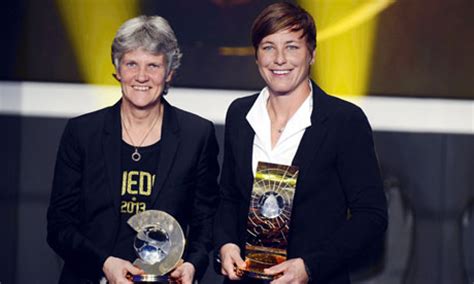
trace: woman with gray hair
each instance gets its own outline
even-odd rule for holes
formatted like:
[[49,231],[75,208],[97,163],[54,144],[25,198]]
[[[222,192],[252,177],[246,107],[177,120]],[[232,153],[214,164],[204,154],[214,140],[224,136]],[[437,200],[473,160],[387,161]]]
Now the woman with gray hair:
[[217,176],[219,169],[217,159],[218,148],[213,124],[205,119],[171,106],[163,97],[167,92],[172,78],[180,64],[181,55],[175,35],[166,20],[158,16],[141,16],[126,21],[118,30],[112,45],[112,59],[116,72],[114,76],[121,84],[122,99],[113,106],[69,120],[63,133],[58,152],[48,215],[48,244],[65,260],[59,283],[95,283],[105,276],[109,283],[132,283],[129,279],[131,275],[142,274],[143,270],[131,265],[136,256],[133,243],[136,233],[126,222],[130,217],[146,210],[159,210],[167,212],[175,218],[186,233],[186,247],[182,263],[169,276],[180,283],[192,283],[193,279],[199,279],[206,270],[211,238],[211,225],[218,198]]

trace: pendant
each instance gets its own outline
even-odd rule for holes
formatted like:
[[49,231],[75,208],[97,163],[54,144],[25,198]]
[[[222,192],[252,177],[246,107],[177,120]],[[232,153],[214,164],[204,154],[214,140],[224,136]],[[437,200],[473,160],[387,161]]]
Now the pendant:
[[137,162],[141,159],[141,155],[138,151],[136,147],[134,153],[132,153],[131,157],[133,161]]

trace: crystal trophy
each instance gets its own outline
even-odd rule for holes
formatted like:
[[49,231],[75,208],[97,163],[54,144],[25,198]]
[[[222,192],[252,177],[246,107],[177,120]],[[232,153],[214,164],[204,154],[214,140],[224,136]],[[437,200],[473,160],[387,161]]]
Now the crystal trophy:
[[273,280],[275,276],[263,273],[265,269],[278,264],[287,259],[287,251],[289,227],[294,196],[298,174],[298,167],[292,166],[259,162],[254,180],[247,222],[247,233],[245,249],[245,268],[237,268],[237,274],[242,277],[248,277],[267,280]]
[[133,245],[138,258],[132,263],[136,266],[142,269],[145,273],[141,275],[133,275],[129,278],[135,283],[169,283],[170,281],[168,273],[178,266],[181,260],[184,251],[185,241],[184,235],[182,229],[177,221],[170,215],[164,211],[154,210],[148,210],[136,214],[130,218],[127,222],[137,233]]

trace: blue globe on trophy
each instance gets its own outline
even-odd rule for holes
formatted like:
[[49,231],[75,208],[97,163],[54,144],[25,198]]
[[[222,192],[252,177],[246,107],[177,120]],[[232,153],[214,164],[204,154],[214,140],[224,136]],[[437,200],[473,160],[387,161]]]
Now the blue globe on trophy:
[[184,235],[182,229],[177,221],[173,217],[164,211],[154,210],[149,210],[138,213],[130,218],[127,222],[137,233],[133,244],[133,246],[138,258],[132,263],[140,268],[146,273],[139,275],[132,275],[131,280],[136,283],[169,283],[169,278],[168,273],[174,269],[180,262],[184,251],[185,241]]
[[138,256],[146,263],[151,265],[160,262],[165,259],[168,254],[170,250],[171,245],[170,240],[168,235],[165,231],[158,227],[153,226],[149,226],[142,229],[136,236],[134,242],[134,248]]
[[263,216],[269,219],[272,219],[277,217],[281,215],[285,206],[285,202],[282,196],[280,195],[276,192],[271,191],[267,191],[262,195],[258,201],[260,212]]

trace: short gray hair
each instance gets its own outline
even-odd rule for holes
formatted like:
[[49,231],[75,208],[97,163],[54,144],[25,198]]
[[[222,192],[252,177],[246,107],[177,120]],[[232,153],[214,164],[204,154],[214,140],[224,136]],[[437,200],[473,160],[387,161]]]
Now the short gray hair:
[[167,66],[167,74],[178,69],[182,55],[180,51],[176,37],[168,22],[163,18],[159,16],[147,16],[143,15],[127,20],[118,30],[112,44],[112,61],[116,69],[119,69],[120,62],[125,53],[139,49],[143,49],[153,54],[161,54],[165,55]]

